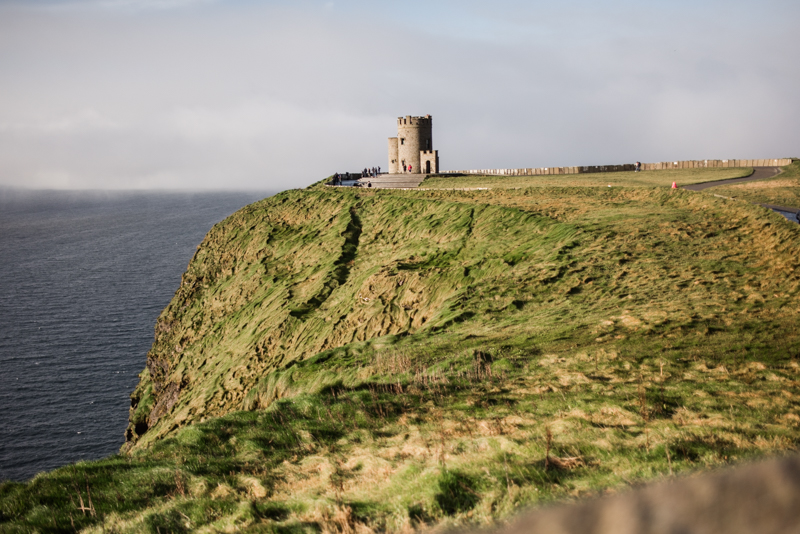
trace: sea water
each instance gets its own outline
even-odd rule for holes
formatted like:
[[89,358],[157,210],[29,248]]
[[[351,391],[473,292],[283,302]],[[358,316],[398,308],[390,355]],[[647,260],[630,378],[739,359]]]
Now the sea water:
[[95,192],[27,192],[0,190],[0,480],[25,480],[40,472],[81,460],[97,459],[117,452],[123,443],[132,391],[145,364],[147,352],[153,340],[155,320],[172,297],[195,250],[211,226],[243,206],[272,193],[117,193]]

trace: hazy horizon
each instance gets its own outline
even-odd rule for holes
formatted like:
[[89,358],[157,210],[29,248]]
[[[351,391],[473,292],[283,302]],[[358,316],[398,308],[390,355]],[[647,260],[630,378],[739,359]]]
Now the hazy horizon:
[[367,166],[387,167],[386,139],[396,134],[397,116],[431,114],[442,169],[545,167],[704,159],[777,158],[799,156],[800,104],[795,94],[800,78],[796,56],[800,40],[793,27],[800,5],[789,1],[601,2],[574,0],[558,4],[515,0],[410,2],[199,0],[0,0],[0,187],[66,190],[273,191],[306,186],[335,172],[352,172]]

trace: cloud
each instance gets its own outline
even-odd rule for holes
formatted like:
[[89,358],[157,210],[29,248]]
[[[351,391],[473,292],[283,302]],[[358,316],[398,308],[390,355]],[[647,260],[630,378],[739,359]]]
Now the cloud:
[[1,3],[7,6],[13,6],[19,9],[56,13],[103,11],[133,13],[139,12],[154,11],[179,10],[193,7],[211,5],[221,0],[44,0],[21,2],[16,0]]
[[756,9],[744,2],[679,4],[570,1],[564,4],[504,0],[495,3],[442,1],[402,3],[337,2],[333,10],[324,2],[253,2],[124,1],[45,4],[94,6],[89,10],[46,12],[0,3],[0,184],[61,187],[280,188],[305,185],[333,173],[386,164],[386,138],[394,135],[396,116],[431,113],[434,117],[434,142],[445,168],[529,167],[724,157],[779,157],[793,154],[800,129],[800,106],[794,94],[800,75],[794,56],[800,42],[791,24],[800,8],[791,3],[766,1]]
[[10,122],[0,123],[0,132],[14,133],[23,135],[50,134],[67,135],[93,131],[106,131],[118,129],[122,126],[92,108],[86,108],[70,114],[59,117],[52,117],[16,123]]
[[205,5],[214,3],[217,0],[98,0],[89,4],[105,9],[145,10],[158,10],[181,9],[198,5]]

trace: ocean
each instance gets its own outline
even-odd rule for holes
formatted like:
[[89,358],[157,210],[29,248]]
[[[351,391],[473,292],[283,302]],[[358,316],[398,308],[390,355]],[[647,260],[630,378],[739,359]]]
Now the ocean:
[[273,194],[268,192],[225,193],[75,192],[0,190],[0,480],[27,480],[39,472],[82,460],[98,459],[118,452],[124,441],[130,399],[153,339],[155,320],[172,297],[195,250],[211,226],[243,206]]

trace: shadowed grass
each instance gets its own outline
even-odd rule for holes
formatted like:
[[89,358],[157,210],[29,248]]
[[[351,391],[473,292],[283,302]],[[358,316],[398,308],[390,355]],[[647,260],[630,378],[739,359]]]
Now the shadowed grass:
[[[187,427],[132,456],[75,464],[38,477],[28,484],[0,484],[0,522],[50,533],[88,527],[124,532],[191,531],[201,528],[333,530],[342,520],[349,529],[361,524],[377,530],[395,530],[427,524],[486,523],[505,517],[523,506],[590,495],[654,477],[726,464],[761,455],[795,449],[800,438],[799,397],[793,389],[800,374],[798,340],[761,360],[739,354],[719,354],[715,346],[729,346],[731,334],[716,331],[698,348],[677,341],[676,350],[665,352],[662,338],[626,340],[585,351],[564,340],[504,340],[504,344],[467,337],[413,336],[382,350],[381,341],[330,351],[294,366],[294,390],[265,410],[235,413]],[[324,373],[342,375],[342,381],[320,388],[314,377]],[[754,333],[753,343],[774,344],[769,333]],[[79,500],[92,508],[84,516]]]

